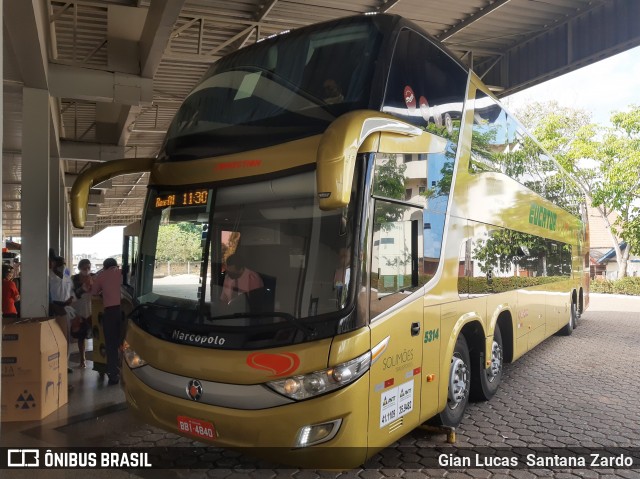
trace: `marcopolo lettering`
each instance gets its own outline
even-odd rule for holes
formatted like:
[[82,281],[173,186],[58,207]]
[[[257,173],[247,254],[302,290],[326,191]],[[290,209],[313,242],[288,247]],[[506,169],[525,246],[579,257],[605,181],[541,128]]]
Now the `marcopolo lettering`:
[[553,231],[557,230],[556,229],[557,214],[540,205],[532,203],[530,209],[529,219],[529,223]]
[[174,330],[172,334],[172,339],[184,342],[188,344],[197,345],[217,345],[222,346],[226,341],[224,337],[217,336],[212,336],[208,335],[185,332],[178,330]]

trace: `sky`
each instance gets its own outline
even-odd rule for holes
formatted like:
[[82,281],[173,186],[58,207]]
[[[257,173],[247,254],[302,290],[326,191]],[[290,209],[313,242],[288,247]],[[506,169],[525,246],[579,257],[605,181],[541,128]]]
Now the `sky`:
[[[562,106],[583,109],[591,113],[593,122],[603,125],[610,125],[609,120],[612,112],[626,110],[630,104],[640,105],[640,46],[528,89],[505,98],[501,100],[512,113],[534,101],[543,102],[555,100]],[[98,253],[101,258],[121,253],[122,243],[122,227],[109,227],[91,238],[73,238],[73,251],[75,255]]]
[[540,84],[510,96],[502,100],[509,111],[514,112],[531,102],[538,101],[543,102],[555,100],[562,106],[582,109],[592,113],[592,122],[603,125],[610,125],[609,119],[613,111],[625,111],[629,105],[634,104],[640,105],[640,46],[549,81]]
[[124,226],[114,226],[107,228],[90,238],[73,238],[73,242],[72,247],[74,255],[93,255],[99,258],[106,258],[112,256],[117,255],[122,253],[123,237],[123,232]]

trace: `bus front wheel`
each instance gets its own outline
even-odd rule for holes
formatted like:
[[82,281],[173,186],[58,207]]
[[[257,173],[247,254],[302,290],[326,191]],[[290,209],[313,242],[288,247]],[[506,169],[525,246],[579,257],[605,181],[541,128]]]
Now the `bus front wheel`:
[[502,378],[504,354],[503,353],[503,345],[500,328],[496,325],[492,342],[491,355],[489,359],[490,364],[487,368],[484,359],[485,355],[482,353],[475,355],[475,359],[472,363],[473,370],[472,372],[471,399],[475,401],[486,401],[492,398],[497,391]]
[[470,358],[468,346],[465,337],[461,334],[457,339],[450,365],[447,403],[444,410],[440,414],[434,418],[436,424],[452,427],[458,426],[462,419],[469,397],[471,379]]

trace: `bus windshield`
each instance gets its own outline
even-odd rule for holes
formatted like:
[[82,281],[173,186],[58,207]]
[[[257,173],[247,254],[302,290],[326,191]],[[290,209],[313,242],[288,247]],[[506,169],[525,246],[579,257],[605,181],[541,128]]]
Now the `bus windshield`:
[[142,241],[138,301],[148,308],[171,308],[182,313],[173,315],[162,315],[164,321],[174,322],[171,327],[188,327],[187,323],[200,324],[200,330],[222,326],[231,328],[271,324],[274,330],[293,321],[301,324],[338,316],[334,314],[348,306],[354,278],[351,272],[351,249],[353,242],[357,183],[354,179],[353,199],[346,209],[325,212],[319,209],[315,192],[315,172],[307,172],[272,180],[217,188],[153,189],[147,203]]
[[369,107],[373,72],[382,35],[375,23],[368,18],[347,20],[332,27],[301,35],[294,32],[271,38],[226,57],[215,64],[202,82],[189,95],[177,113],[170,127],[160,160],[177,161],[224,155],[278,144],[322,133],[333,120],[345,112]]

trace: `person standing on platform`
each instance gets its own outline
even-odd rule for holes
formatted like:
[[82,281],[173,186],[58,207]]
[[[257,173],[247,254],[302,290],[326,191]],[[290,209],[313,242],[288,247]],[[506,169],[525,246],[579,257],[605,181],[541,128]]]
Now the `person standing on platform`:
[[13,280],[14,269],[11,265],[2,264],[2,312],[4,318],[17,318],[18,314],[15,303],[20,301],[20,295],[16,285]]
[[79,274],[72,276],[73,288],[75,299],[73,306],[76,311],[77,315],[73,320],[71,326],[71,336],[78,340],[78,346],[80,357],[80,368],[86,368],[85,357],[85,341],[88,337],[91,330],[91,289],[92,285],[91,264],[90,259],[81,259],[78,264]]
[[[70,306],[73,301],[72,284],[69,272],[66,268],[66,264],[64,258],[60,256],[55,256],[50,260],[49,283],[49,296],[50,300],[49,311],[49,316],[65,316],[64,323],[66,326],[66,333],[68,352],[67,350],[67,362],[70,356],[70,337],[71,322],[75,316],[75,310]],[[68,369],[69,374],[73,372],[69,367]]]
[[104,308],[103,321],[102,323],[106,346],[108,385],[114,385],[119,383],[119,360],[118,353],[120,340],[121,308],[120,304],[121,298],[121,293],[122,275],[115,258],[107,258],[103,263],[103,270],[95,276],[91,290],[93,295],[101,294]]

